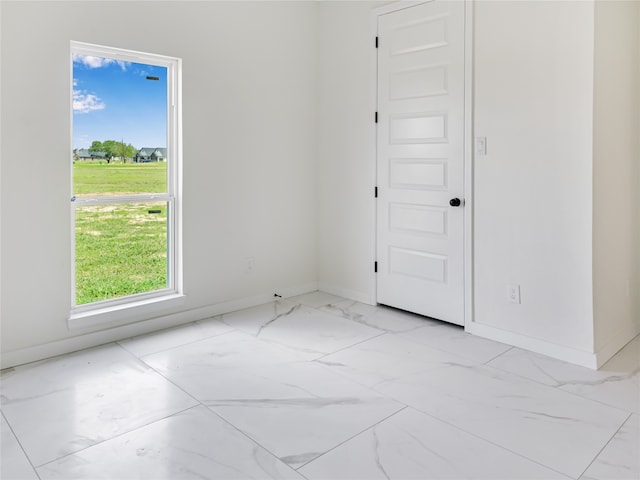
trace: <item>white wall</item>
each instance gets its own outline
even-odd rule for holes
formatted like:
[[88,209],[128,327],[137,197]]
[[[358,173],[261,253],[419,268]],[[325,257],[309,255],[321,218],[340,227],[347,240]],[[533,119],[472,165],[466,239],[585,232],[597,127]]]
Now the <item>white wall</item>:
[[321,288],[369,303],[375,302],[373,276],[374,242],[375,237],[373,188],[375,179],[374,120],[375,105],[374,34],[371,23],[371,11],[385,2],[320,2],[320,39],[318,109],[318,159],[317,168],[318,190],[318,275]]
[[[66,328],[70,305],[70,81],[69,40],[75,40],[179,57],[183,58],[184,187],[184,284],[187,301],[181,311],[261,295],[267,296],[281,289],[313,288],[316,283],[315,142],[317,4],[301,2],[1,2],[2,71],[1,76],[2,236],[2,355],[78,335]],[[255,256],[255,272],[244,274],[243,258]],[[110,337],[97,335],[92,341]]]
[[[474,323],[466,326],[472,332],[506,340],[546,353],[585,364],[595,365],[593,285],[594,191],[604,184],[593,185],[594,139],[594,14],[595,2],[481,2],[475,2],[474,63],[474,121],[475,135],[488,137],[488,156],[478,158],[474,163],[475,211],[475,289]],[[363,300],[376,296],[369,263],[373,256],[370,190],[374,173],[371,153],[373,133],[367,125],[371,111],[372,70],[365,60],[370,55],[368,18],[373,3],[322,2],[321,9],[321,61],[319,117],[320,134],[318,172],[320,207],[319,277],[321,284],[339,291],[350,291]],[[514,305],[507,302],[506,285],[520,284],[523,304]]]
[[[593,81],[593,2],[477,2],[475,24],[475,134],[488,137],[489,155],[477,161],[475,178],[476,236],[475,260],[476,274],[476,321],[485,326],[588,352],[593,352],[591,256],[591,184]],[[320,206],[319,214],[320,232],[319,276],[321,284],[359,293],[360,298],[375,298],[370,265],[373,254],[374,226],[371,213],[371,190],[374,174],[371,116],[373,106],[370,31],[371,6],[365,2],[323,2],[320,10],[322,31],[319,118],[320,140],[318,170]],[[507,304],[506,284],[522,285],[522,305]]]
[[640,165],[640,50],[638,39],[640,28],[640,2],[607,1],[595,3],[595,33],[594,154],[593,170],[594,186],[594,212],[594,297],[596,350],[615,349],[640,330],[640,310],[635,302],[640,295],[639,219],[640,205],[640,178],[638,169]]
[[[593,2],[480,2],[476,3],[475,36],[475,136],[487,136],[488,156],[475,159],[475,322],[547,342],[589,352],[593,352],[592,309],[592,178],[593,64]],[[508,284],[520,284],[522,301],[520,305],[509,304],[506,293]]]
[[[634,240],[633,244],[635,245],[633,258],[636,268],[634,277],[636,289],[631,291],[632,298],[634,302],[634,314],[636,323],[640,323],[640,248],[637,247],[640,245],[640,208],[635,208],[635,215],[635,229]],[[634,205],[640,205],[640,158],[635,163],[634,175],[638,186],[635,190]],[[636,100],[639,105],[636,112],[637,127],[636,132],[640,130],[640,90],[636,89]],[[640,18],[638,23],[637,42],[637,48],[640,53]],[[636,147],[638,152],[640,152],[640,135],[636,135]],[[638,61],[636,77],[640,79],[640,61]],[[640,12],[637,14],[640,17]]]
[[[375,231],[372,192],[375,174],[373,132],[372,8],[388,2],[153,2],[66,2],[1,2],[2,185],[2,275],[2,349],[4,353],[72,337],[65,324],[69,309],[69,72],[69,39],[183,57],[184,61],[185,249],[186,310],[259,296],[284,288],[313,288],[317,281],[325,289],[364,301],[375,300],[372,266]],[[609,221],[602,214],[617,197],[608,190],[609,175],[592,181],[609,157],[598,152],[620,133],[593,119],[609,83],[594,95],[594,41],[609,30],[593,31],[609,15],[595,10],[594,2],[485,2],[476,2],[475,35],[475,135],[488,137],[488,156],[477,159],[475,174],[475,326],[537,342],[533,346],[550,354],[568,350],[589,354],[606,343],[615,329],[602,313],[596,317],[594,341],[592,270],[605,267],[602,245],[629,245],[599,229]],[[627,228],[635,237],[635,269],[630,268],[636,320],[640,311],[639,279],[640,209],[640,188],[635,188],[635,228]],[[507,304],[505,284],[522,285],[522,305]],[[606,290],[596,278],[596,312],[606,304]],[[255,273],[243,274],[242,258],[256,256]],[[97,343],[120,333],[99,332],[91,338]],[[95,28],[96,17],[119,28]],[[154,24],[156,29],[140,32],[140,23]],[[635,178],[640,181],[640,162],[635,161]],[[612,113],[629,111],[619,104]],[[596,71],[596,82],[607,78]]]

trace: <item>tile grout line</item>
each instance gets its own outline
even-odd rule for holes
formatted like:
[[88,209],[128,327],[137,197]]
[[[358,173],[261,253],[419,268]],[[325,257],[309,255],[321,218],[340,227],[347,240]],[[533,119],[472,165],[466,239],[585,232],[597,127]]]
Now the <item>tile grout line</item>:
[[602,447],[587,466],[577,478],[580,479],[589,469],[602,453],[606,448],[612,441],[633,415],[631,412],[628,417],[627,417],[616,431],[606,443]]
[[114,439],[133,432],[158,422],[172,417],[187,411],[204,405],[196,398],[174,383],[134,354],[121,345],[117,342],[111,342],[120,349],[130,356],[139,364],[157,375],[178,389],[192,400],[196,402],[196,404],[161,417],[133,428],[124,431],[118,434],[100,441],[76,451],[66,454],[44,463],[34,468],[39,468],[58,461]]
[[[295,472],[295,469],[281,460],[277,455],[259,442],[238,428],[238,427],[222,416],[205,403],[195,397],[150,365],[149,365],[141,359],[137,359],[151,370],[173,385],[188,396],[197,402],[198,404],[182,411],[186,411],[201,406],[205,408],[214,415],[232,428],[245,438],[262,449],[282,464]],[[173,414],[163,418],[164,419],[177,414]],[[225,332],[229,334],[233,332]],[[171,348],[165,350],[171,350]]]
[[[475,433],[465,429],[444,419],[438,417],[431,413],[426,412],[408,404],[408,408],[430,417],[451,427],[489,444],[518,456],[531,462],[544,467],[557,473],[562,475],[568,479],[572,478],[571,476],[557,470],[550,466],[528,457],[521,453],[517,452],[498,444],[491,440],[483,437]],[[377,384],[370,388],[374,391],[395,401],[403,403],[401,400],[396,398],[392,395],[388,395],[376,389]],[[479,366],[485,366],[480,364],[479,364]]]
[[283,461],[273,452],[268,448],[235,425],[230,421],[207,405],[203,403],[202,406],[204,407],[211,413],[228,425],[251,443],[256,445],[261,448],[270,455],[277,461],[291,470],[296,472],[296,469],[291,466]]
[[402,411],[410,407],[402,402],[392,399],[401,405],[403,405],[401,408],[376,422],[376,423],[368,427],[346,439],[333,447],[322,453],[322,454],[298,467],[294,470],[298,472],[302,468],[318,460],[329,453],[345,444],[353,439],[366,432],[374,428],[383,422],[387,420],[396,415]]
[[472,432],[466,430],[456,425],[434,415],[423,411],[409,405],[408,408],[409,408],[419,413],[432,418],[439,422],[446,424],[448,426],[489,444],[495,447],[508,452],[535,464],[545,468],[561,475],[571,480],[573,477],[556,469],[538,461],[530,458],[523,454],[512,450]]
[[495,360],[511,351],[515,347],[511,346],[506,350],[496,355],[483,363],[483,365],[487,366],[491,366],[488,364],[492,362]]
[[347,346],[341,348],[332,352],[325,353],[318,357],[312,360],[314,362],[322,359],[328,356],[333,355],[346,350],[362,344],[369,341],[388,334],[388,332],[381,331],[381,333],[376,335],[359,341]]
[[144,424],[132,429],[124,431],[112,437],[106,438],[98,442],[80,449],[66,454],[44,463],[35,468],[41,468],[64,459],[75,455],[97,446],[121,437],[164,420],[183,413],[198,407],[200,405],[193,405],[163,417]]
[[[379,326],[372,325],[364,321],[356,320],[349,314],[348,309],[354,306],[359,302],[353,301],[351,304],[343,309],[340,307],[336,306],[336,304],[341,302],[326,304],[316,308],[319,312],[330,315],[334,317],[352,322],[358,325],[360,325],[374,329],[380,330],[386,333],[395,333],[391,331],[383,328]],[[357,315],[367,318],[367,315],[363,314],[354,314]],[[343,314],[336,313],[331,310],[339,310]]]
[[550,388],[568,395],[590,402],[613,409],[626,413],[633,414],[637,412],[627,410],[627,409],[605,402],[601,400],[582,395],[578,393],[563,389],[561,384],[559,385],[551,385],[526,376],[522,374],[513,372],[494,365],[482,364],[481,365],[498,371],[504,374],[513,375],[524,381],[531,382],[539,386]]
[[[612,437],[610,438],[591,462],[595,461],[600,454],[634,413],[624,409],[589,398],[581,396],[579,394],[564,390],[556,386],[545,384],[533,379],[528,378],[512,372],[507,371],[495,366],[483,364],[478,364],[478,366],[486,368],[493,369],[508,375],[513,375],[527,382],[546,388],[561,392],[572,396],[581,400],[606,407],[620,412],[624,412],[627,416],[620,426],[616,430]],[[520,457],[554,471],[568,478],[572,478],[565,473],[559,471],[552,467],[498,444],[475,433],[467,430],[427,412],[425,412],[409,405],[413,409],[481,440],[489,443],[497,447],[510,452]],[[388,395],[376,389],[377,385],[367,387],[382,395],[386,396]],[[391,395],[387,398],[403,403],[400,400]],[[578,478],[586,472],[587,468],[581,474]]]
[[[407,405],[402,402],[392,399],[390,399],[402,405],[402,407],[393,413],[375,423],[375,424],[368,427],[357,433],[335,446],[324,452],[317,457],[296,468],[295,468],[284,462],[272,451],[245,432],[240,429],[230,421],[207,405],[191,395],[185,390],[151,366],[135,355],[124,347],[118,344],[122,348],[128,352],[146,367],[150,369],[175,386],[208,410],[234,429],[245,438],[246,438],[251,442],[263,449],[278,461],[292,470],[298,472],[299,469],[319,458],[355,437],[374,427],[408,407]],[[374,336],[363,340],[329,353],[323,354],[316,358],[303,362],[313,364],[318,360],[327,356],[344,350],[373,339],[389,333],[381,330],[380,334]],[[163,351],[167,351],[177,347],[172,347],[155,353],[159,353]],[[385,395],[378,392],[376,392],[384,398],[390,398]],[[233,332],[226,332],[220,335],[217,335],[218,337]],[[240,331],[228,325],[236,331]],[[172,414],[165,419],[173,416]],[[316,308],[316,310],[322,312],[322,311]],[[198,406],[190,407],[191,408],[195,408]],[[349,319],[343,319],[346,320],[353,321]],[[356,381],[355,384],[360,385]],[[308,308],[314,308],[313,306]],[[190,342],[191,344],[196,342]],[[373,391],[375,390],[369,389]]]
[[495,359],[502,355],[514,347],[509,347],[506,351],[499,354],[484,363],[468,356],[463,355],[458,352],[455,352],[449,349],[445,349],[434,345],[430,345],[406,335],[413,330],[410,330],[406,332],[395,332],[391,333],[391,334],[413,343],[421,346],[424,348],[439,352],[444,353],[453,357],[456,357],[462,360],[473,363],[478,366],[482,366]]
[[14,437],[23,454],[29,463],[33,471],[40,480],[40,477],[31,459],[25,450],[18,436],[9,422],[4,412],[0,410],[0,414],[4,420],[11,433]]
[[[404,330],[390,330],[376,325],[370,324],[365,321],[360,321],[353,318],[338,314],[331,311],[332,308],[342,311],[346,311],[348,314],[348,309],[361,302],[351,301],[351,305],[347,306],[344,310],[340,307],[338,307],[333,303],[323,305],[319,307],[308,307],[310,308],[314,308],[320,312],[345,320],[367,327],[378,330],[391,335],[398,335],[416,330],[424,327],[427,325],[416,325]],[[367,318],[370,317],[366,314],[354,314]],[[426,320],[433,320],[431,317],[421,316]],[[371,307],[375,308],[379,308],[379,304]],[[350,301],[349,299],[345,299],[342,301]]]
[[[207,336],[180,344],[171,346],[157,351],[145,353],[143,356],[139,356],[120,343],[121,342],[136,338],[138,336],[130,337],[114,342],[114,343],[122,348],[135,357],[140,360],[144,357],[161,353],[196,343],[202,341],[230,334],[235,332],[239,332],[241,331],[225,323],[220,320],[223,323],[228,326],[231,330],[210,336]],[[204,319],[196,321],[190,323],[195,323],[215,317],[208,317]],[[149,334],[144,335],[152,335],[158,332],[152,332]],[[178,327],[170,327],[174,329]],[[184,325],[190,325],[189,323]],[[158,331],[162,332],[163,330]]]
[[[265,342],[267,344],[294,351],[300,351],[304,353],[308,353],[317,354],[318,356],[310,360],[304,360],[313,362],[321,359],[329,355],[331,355],[373,339],[388,333],[393,333],[377,327],[352,320],[322,309],[333,305],[331,304],[324,304],[316,307],[299,302],[299,303],[292,302],[290,298],[274,301],[261,305],[267,305],[271,303],[276,303],[280,302],[292,306],[292,310],[304,308],[314,311],[321,314],[328,315],[334,318],[358,325],[361,325],[380,332],[376,335],[366,338],[349,345],[340,348],[334,351],[327,352],[298,349],[293,346],[273,340],[266,340],[259,337],[259,333],[255,334],[236,328],[222,320],[226,324],[238,332],[247,334],[259,341]],[[277,315],[276,318],[288,315],[291,311],[284,314]]]
[[21,370],[32,368],[52,362],[55,362],[69,356],[92,350],[96,350],[105,348],[111,345],[118,345],[118,341],[114,340],[96,345],[81,348],[67,352],[54,355],[37,360],[30,361],[5,368],[0,370],[0,376],[13,372],[19,374]]
[[[211,407],[199,400],[155,368],[145,362],[142,358],[170,351],[174,349],[188,346],[198,342],[220,337],[234,332],[247,333],[224,322],[221,317],[221,322],[231,328],[231,331],[204,337],[182,344],[159,350],[139,357],[124,346],[118,341],[108,343],[97,347],[105,346],[110,344],[117,345],[143,367],[153,372],[193,400],[196,404],[134,428],[81,449],[45,463],[36,468],[40,468],[104,443],[156,423],[179,415],[199,407],[205,408],[253,444],[261,448],[282,465],[306,478],[299,470],[316,461],[366,432],[370,431],[407,408],[432,418],[455,429],[501,450],[509,452],[530,462],[544,467],[567,478],[572,478],[568,474],[560,472],[555,469],[487,439],[449,422],[404,403],[387,394],[376,390],[376,386],[370,387],[355,380],[350,380],[355,384],[361,385],[369,390],[397,403],[401,407],[396,411],[381,419],[357,433],[296,468],[286,463],[262,444],[241,430]],[[582,473],[574,478],[580,478],[585,474],[634,414],[626,409],[614,406],[568,391],[562,390],[561,385],[549,385],[513,372],[507,371],[489,364],[498,358],[511,351],[515,347],[511,347],[483,363],[473,362],[477,365],[520,378],[533,384],[567,393],[583,400],[613,408],[627,414],[626,418],[593,458]],[[349,321],[351,323],[364,325],[375,330],[380,330],[379,334],[362,340],[341,348],[336,351],[322,354],[316,358],[303,361],[310,365],[316,363],[321,364],[324,358],[352,348],[387,334],[394,335],[405,332],[391,332],[320,309],[329,305],[317,307],[308,307],[316,311]],[[18,437],[7,420],[4,412],[0,412],[2,416],[32,468],[38,478],[40,477],[30,458],[26,453]],[[422,344],[418,342],[413,342],[435,350],[441,351],[453,356],[458,355],[448,351]],[[196,320],[192,324],[215,317],[207,317],[206,319]],[[96,347],[90,347],[82,350],[89,350]],[[287,346],[276,342],[277,345]],[[255,338],[259,341],[265,340]],[[64,354],[57,357],[68,355]]]
[[[254,444],[260,447],[277,460],[290,469],[296,471],[293,468],[284,462],[272,452],[260,443],[249,436],[212,409],[207,405],[195,397],[140,358],[116,342],[113,342],[143,366],[159,376],[178,389],[190,398],[198,404],[196,404],[134,428],[76,451],[69,453],[38,466],[38,468],[71,456],[106,442],[120,437],[163,420],[170,418],[201,406],[205,408],[210,412],[230,426],[244,437]],[[156,352],[151,355],[183,346],[181,345]],[[220,336],[233,332],[226,332],[216,336]]]
[[[334,317],[348,321],[358,325],[363,325],[369,328],[380,331],[381,333],[341,348],[332,352],[325,353],[314,359],[311,361],[318,361],[327,356],[335,354],[374,339],[391,332],[382,329],[365,323],[356,321],[351,318],[347,318],[341,315],[338,315],[330,311],[321,309],[329,307],[340,308],[335,306],[333,302],[316,307],[310,307],[322,313],[330,315]],[[340,301],[350,300],[345,298]],[[353,300],[353,304],[358,303]]]

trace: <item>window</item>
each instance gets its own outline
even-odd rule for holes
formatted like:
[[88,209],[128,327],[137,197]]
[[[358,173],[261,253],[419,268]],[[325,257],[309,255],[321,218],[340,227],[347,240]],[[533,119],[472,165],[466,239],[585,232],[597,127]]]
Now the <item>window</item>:
[[72,84],[72,179],[71,205],[73,233],[73,248],[72,315],[140,305],[149,302],[171,298],[181,293],[180,236],[180,140],[179,135],[180,59],[73,42],[71,46]]

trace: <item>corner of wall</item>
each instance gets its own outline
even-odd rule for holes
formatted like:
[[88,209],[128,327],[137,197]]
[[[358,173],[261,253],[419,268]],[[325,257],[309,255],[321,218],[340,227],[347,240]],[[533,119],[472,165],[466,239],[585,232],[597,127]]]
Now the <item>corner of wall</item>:
[[640,289],[640,259],[638,252],[639,229],[638,206],[640,146],[638,139],[640,102],[638,98],[640,51],[638,39],[638,2],[596,2],[595,9],[593,162],[593,232],[594,304],[594,345],[600,364],[614,354],[640,331],[637,293]]
[[[592,211],[593,66],[594,2],[476,2],[475,6],[474,35],[474,136],[487,137],[488,153],[474,161],[474,324],[470,329],[478,333],[500,330],[511,337],[528,337],[539,352],[545,342],[593,356]],[[508,285],[521,285],[522,304],[509,303],[506,293]]]
[[[631,287],[632,295],[634,299],[633,312],[633,316],[637,329],[640,330],[640,250],[640,214],[640,208],[635,208],[636,215],[632,222],[635,223],[633,244],[637,247],[633,249],[634,259],[633,257],[634,272],[633,281]],[[635,192],[634,205],[640,205],[640,135],[635,135],[636,147],[635,163],[635,171],[633,177],[635,180],[634,194]],[[635,14],[636,36],[636,79],[635,84],[640,86],[640,2],[635,2],[636,11]],[[640,132],[640,88],[635,88],[635,121],[634,132]]]
[[[2,88],[4,92],[1,115],[6,120],[2,126],[2,252],[2,328],[1,349],[4,354],[51,344],[73,346],[77,333],[68,330],[67,320],[71,299],[71,219],[68,198],[70,182],[68,164],[71,132],[69,46],[70,39],[183,58],[184,192],[184,228],[183,243],[186,303],[181,311],[194,311],[208,305],[217,305],[274,291],[278,285],[317,285],[315,195],[315,106],[317,4],[310,2],[155,2],[151,8],[143,2],[0,2],[2,17]],[[91,19],[98,17],[108,24],[118,20],[120,29],[95,29]],[[248,276],[240,265],[245,257],[255,257],[256,269]],[[158,27],[144,32],[136,27],[141,16]],[[28,161],[12,161],[23,156],[26,145],[35,152]],[[36,68],[47,72],[47,81],[29,73]],[[111,331],[104,331],[103,341],[109,341]],[[166,36],[166,27],[175,34]]]
[[318,281],[324,290],[354,299],[364,300],[373,297],[373,261],[375,253],[375,217],[372,190],[375,174],[373,127],[372,117],[374,108],[373,99],[374,71],[372,67],[373,49],[371,25],[372,10],[385,3],[373,1],[346,1],[342,2],[320,2],[320,21],[319,30],[322,40],[319,50],[319,73],[317,124],[317,164],[316,169],[318,225]]

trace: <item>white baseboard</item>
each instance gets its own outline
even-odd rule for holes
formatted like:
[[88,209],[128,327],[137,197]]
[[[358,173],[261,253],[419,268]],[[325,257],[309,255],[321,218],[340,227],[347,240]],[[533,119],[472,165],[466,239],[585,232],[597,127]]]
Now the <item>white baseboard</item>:
[[[90,333],[83,334],[44,344],[25,348],[9,352],[2,352],[0,359],[1,368],[7,368],[89,348],[164,329],[231,312],[267,303],[274,300],[273,292],[271,292],[183,311],[176,313]],[[275,290],[285,298],[312,292],[318,290],[318,284],[314,282],[305,285],[283,288]]]
[[574,364],[586,367],[595,370],[599,367],[596,354],[584,351],[574,349],[564,346],[551,343],[538,339],[474,322],[468,322],[465,326],[465,331],[474,335],[500,342],[554,358]]
[[[130,324],[79,335],[45,344],[25,348],[9,352],[2,352],[0,359],[0,368],[7,368],[93,347],[223,314],[267,303],[274,300],[272,292],[205,306]],[[591,353],[574,349],[474,322],[470,322],[464,327],[468,333],[518,347],[561,360],[593,369],[599,368],[603,365],[631,340],[640,333],[640,325],[633,325],[617,334],[607,345],[596,353]],[[300,286],[283,288],[275,290],[284,298],[291,297],[319,290],[332,294],[371,305],[376,303],[365,293],[342,288],[331,284],[313,282]]]
[[606,344],[605,347],[596,352],[597,369],[602,366],[630,341],[640,333],[640,325],[636,324],[633,324],[618,332],[611,341]]
[[333,285],[328,283],[320,282],[318,285],[318,289],[327,293],[363,303],[370,305],[376,305],[375,301],[368,295],[364,293],[358,291],[347,289]]

